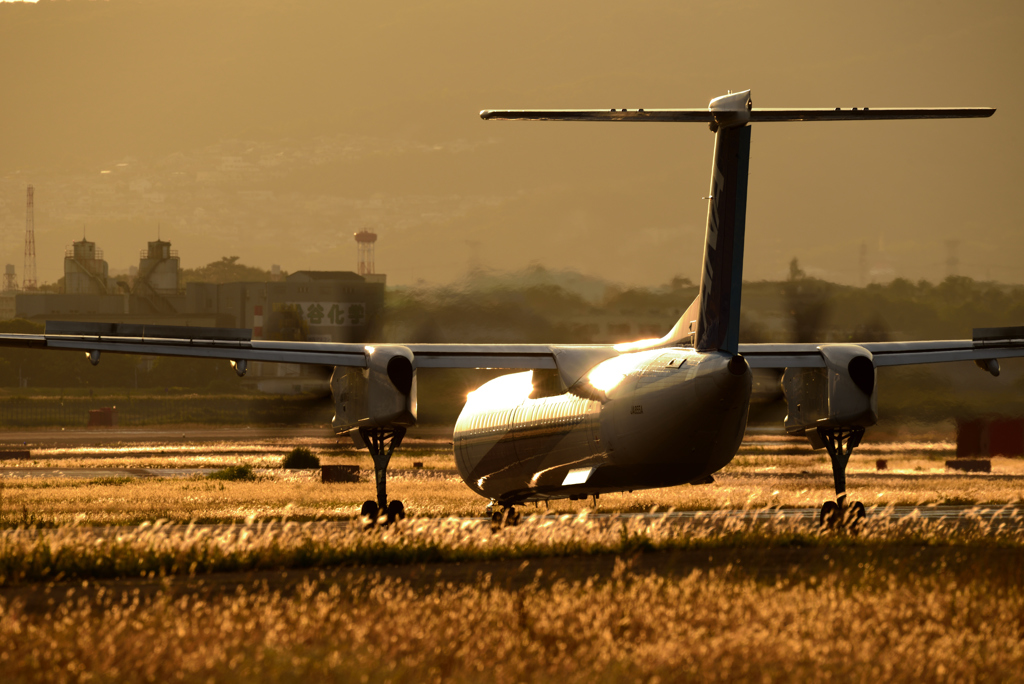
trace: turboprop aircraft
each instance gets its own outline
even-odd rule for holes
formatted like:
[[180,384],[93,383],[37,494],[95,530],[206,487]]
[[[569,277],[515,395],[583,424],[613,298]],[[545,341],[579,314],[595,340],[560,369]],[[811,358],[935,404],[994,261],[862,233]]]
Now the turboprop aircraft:
[[693,122],[709,124],[715,140],[699,295],[663,338],[617,345],[455,344],[356,344],[251,340],[251,330],[85,323],[48,322],[43,335],[0,335],[0,345],[82,350],[95,365],[103,352],[217,358],[229,361],[241,377],[250,360],[333,366],[334,429],[368,448],[374,460],[377,496],[362,506],[365,517],[404,518],[404,504],[386,499],[388,460],[417,416],[417,370],[425,368],[483,368],[521,371],[494,378],[470,394],[454,429],[454,457],[466,485],[487,499],[496,522],[515,522],[517,504],[562,498],[581,499],[602,493],[705,483],[735,456],[744,434],[751,394],[751,368],[783,370],[783,390],[789,406],[784,428],[830,453],[837,500],[823,503],[821,523],[861,520],[866,514],[862,503],[847,504],[845,473],[851,453],[877,419],[876,371],[877,367],[972,360],[993,375],[999,375],[999,358],[1024,356],[1024,327],[976,329],[971,340],[840,344],[739,344],[739,328],[748,171],[752,125],[771,122],[850,121],[990,117],[994,108],[873,109],[754,109],[749,90],[714,98],[707,109],[483,111],[482,119],[632,122]]

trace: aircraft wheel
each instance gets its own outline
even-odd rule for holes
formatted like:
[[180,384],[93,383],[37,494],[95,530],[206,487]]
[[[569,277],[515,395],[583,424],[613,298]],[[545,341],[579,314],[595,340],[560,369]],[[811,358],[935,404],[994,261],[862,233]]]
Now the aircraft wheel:
[[838,503],[834,501],[825,501],[822,506],[819,517],[819,523],[821,527],[826,527],[830,529],[834,528],[837,524],[841,522],[842,516]]
[[510,506],[502,512],[502,526],[515,526],[519,524],[520,518],[520,513],[512,506]]
[[363,518],[368,518],[370,526],[374,525],[378,519],[379,509],[377,503],[368,499],[362,505],[360,516]]
[[847,523],[852,533],[856,533],[863,525],[866,519],[866,508],[862,502],[858,501],[852,504],[847,513]]
[[387,511],[387,518],[389,523],[403,520],[406,516],[404,505],[401,501],[393,500],[388,504]]
[[490,513],[491,521],[491,525],[492,531],[497,531],[501,529],[503,520],[503,514],[499,511],[495,510]]

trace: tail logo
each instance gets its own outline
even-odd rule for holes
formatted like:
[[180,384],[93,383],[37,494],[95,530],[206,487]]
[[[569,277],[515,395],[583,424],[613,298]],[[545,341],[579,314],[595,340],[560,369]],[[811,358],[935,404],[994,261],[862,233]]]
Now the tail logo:
[[716,164],[711,192],[707,234],[706,251],[704,262],[704,271],[701,286],[701,303],[700,312],[701,322],[700,327],[707,332],[711,330],[712,322],[709,315],[711,310],[710,301],[714,272],[712,264],[715,258],[715,253],[718,245],[719,225],[719,203],[721,195],[724,191],[725,177]]

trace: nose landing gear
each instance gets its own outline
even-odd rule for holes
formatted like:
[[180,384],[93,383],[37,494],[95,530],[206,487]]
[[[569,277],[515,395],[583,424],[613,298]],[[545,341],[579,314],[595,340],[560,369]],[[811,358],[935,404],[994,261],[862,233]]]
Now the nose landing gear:
[[866,509],[862,502],[847,503],[846,484],[846,468],[853,451],[859,444],[864,434],[864,427],[842,428],[828,428],[818,427],[817,431],[830,457],[833,472],[836,495],[836,500],[824,502],[819,515],[819,524],[830,529],[839,526],[846,526],[853,531],[857,530],[866,518]]
[[363,503],[360,516],[371,519],[371,524],[375,524],[382,514],[386,514],[388,524],[405,518],[405,509],[402,501],[394,500],[387,502],[387,467],[394,451],[400,444],[406,433],[404,426],[391,429],[364,427],[359,429],[360,436],[367,445],[374,463],[377,497],[376,501],[368,500]]

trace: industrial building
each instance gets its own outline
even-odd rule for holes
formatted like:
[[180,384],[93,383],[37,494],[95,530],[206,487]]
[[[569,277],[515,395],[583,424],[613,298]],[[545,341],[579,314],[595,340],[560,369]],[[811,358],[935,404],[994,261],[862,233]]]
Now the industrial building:
[[[280,279],[279,267],[274,266],[271,282],[187,283],[182,282],[179,253],[166,240],[150,241],[140,253],[137,273],[126,279],[112,278],[101,248],[84,237],[65,250],[62,292],[40,292],[37,286],[34,229],[34,187],[29,185],[26,192],[25,258],[22,285],[19,289],[14,265],[6,265],[0,303],[0,320],[19,318],[43,322],[51,320],[205,327],[230,327],[252,329],[252,339],[334,342],[363,342],[376,331],[383,310],[386,276],[374,273],[374,249],[377,235],[367,229],[356,233],[358,273],[343,271],[299,271]],[[262,386],[267,378],[287,378],[288,387],[267,388],[288,391],[307,389],[298,368],[280,364],[252,364],[249,377],[255,376]],[[322,380],[314,371],[311,382]]]
[[[190,315],[214,321],[216,326],[252,329],[253,339],[330,342],[363,342],[375,333],[384,304],[385,276],[378,274],[359,275],[351,272],[300,271],[288,275],[283,281],[259,283],[188,283],[186,287],[186,308]],[[251,372],[258,379],[261,390],[280,393],[326,387],[326,377],[307,366],[270,363],[253,363]]]
[[15,317],[33,320],[85,320],[101,322],[125,322],[176,325],[215,325],[214,320],[190,315],[185,306],[186,297],[180,290],[180,263],[176,251],[170,250],[170,242],[158,240],[150,242],[140,255],[139,273],[132,283],[111,278],[103,253],[94,243],[83,238],[65,251],[63,293],[20,293],[15,296]]
[[116,286],[109,277],[108,263],[103,259],[103,250],[97,250],[95,243],[84,239],[73,243],[72,247],[65,251],[64,272],[64,293],[69,294],[105,295],[116,293]]
[[288,275],[283,281],[260,283],[188,283],[186,287],[186,309],[189,314],[215,320],[218,326],[252,328],[254,339],[299,340],[330,342],[359,342],[365,340],[383,307],[385,280],[384,275],[372,274],[363,276],[350,272],[301,271]]
[[386,277],[366,268],[366,255],[361,254],[359,264],[365,275],[343,271],[300,271],[273,282],[197,283],[182,284],[180,258],[168,240],[151,241],[140,254],[137,276],[132,281],[112,279],[102,251],[92,242],[85,239],[73,243],[65,253],[63,293],[15,293],[13,317],[35,320],[72,320],[174,325],[251,328],[255,339],[308,340],[330,342],[357,342],[365,339],[382,309]]
[[[19,292],[5,295],[12,305],[6,317],[42,321],[55,320],[212,327],[251,328],[253,339],[335,342],[361,342],[374,332],[383,309],[386,276],[372,273],[372,242],[369,254],[363,247],[367,234],[363,231],[358,265],[363,274],[345,271],[300,271],[272,282],[182,283],[179,257],[169,241],[152,240],[140,254],[137,276],[132,281],[112,279],[102,251],[89,240],[76,241],[65,251],[63,293]],[[272,391],[300,391],[322,380],[319,376],[301,376],[299,368],[278,364],[253,364],[249,374]],[[269,379],[281,378],[275,387]],[[7,279],[14,278],[12,266]]]

